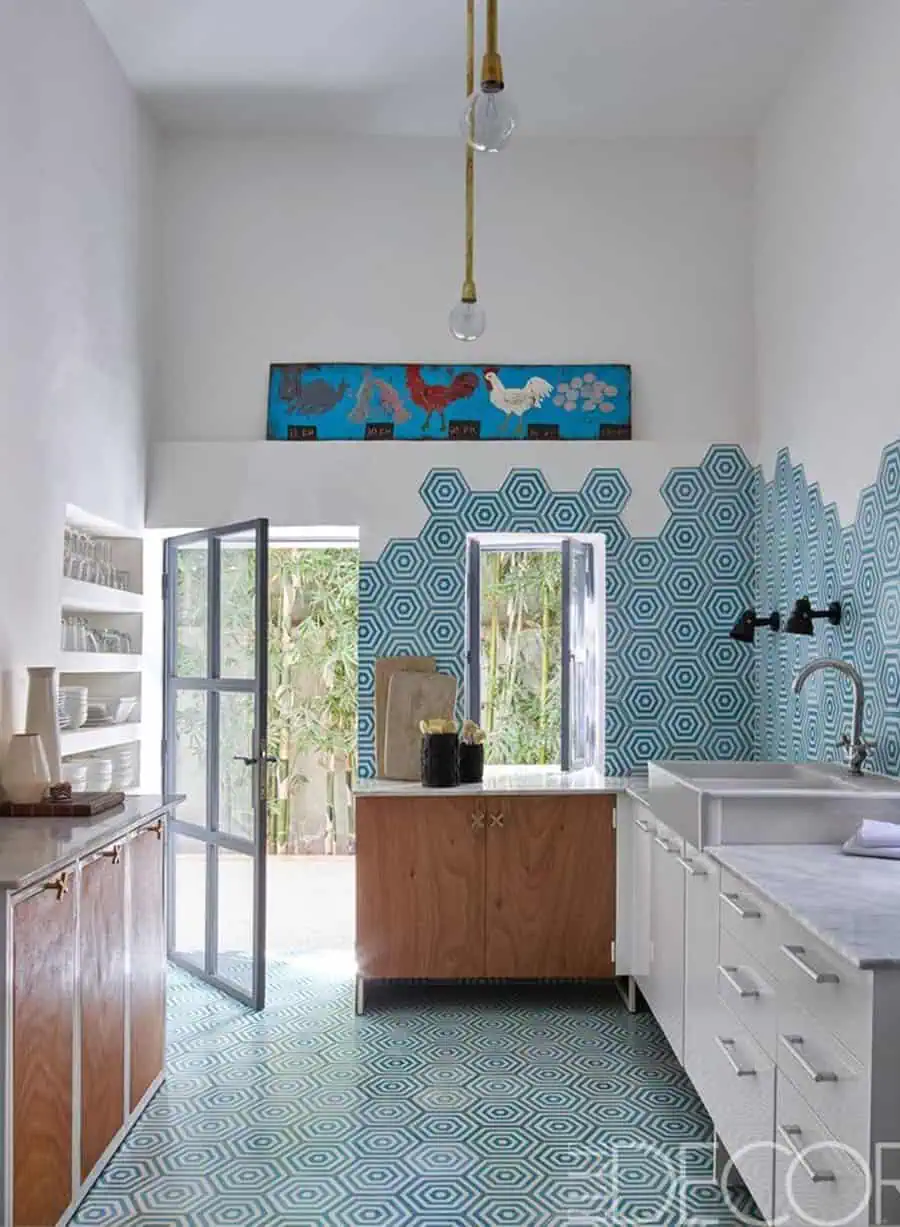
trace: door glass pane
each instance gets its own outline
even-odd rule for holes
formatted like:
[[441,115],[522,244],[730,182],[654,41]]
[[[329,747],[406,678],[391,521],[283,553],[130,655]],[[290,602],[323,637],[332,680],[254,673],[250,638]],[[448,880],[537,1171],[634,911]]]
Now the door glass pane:
[[174,792],[185,795],[186,801],[178,809],[178,819],[183,822],[207,826],[207,804],[208,694],[200,691],[178,690],[175,700],[175,755]]
[[208,593],[209,555],[208,542],[180,545],[175,552],[174,638],[175,642],[175,674],[181,677],[205,677],[208,671],[208,616],[209,602]]
[[203,970],[205,965],[206,893],[207,849],[204,843],[183,835],[173,837],[172,852],[171,906],[174,913],[174,952]]
[[220,595],[221,627],[221,676],[228,678],[254,678],[256,671],[256,559],[255,534],[241,534],[221,539],[221,588]]
[[222,691],[219,696],[219,724],[220,752],[218,829],[229,834],[251,840],[254,834],[255,822],[254,792],[255,772],[253,766],[244,764],[241,758],[254,756],[255,694]]
[[217,975],[250,995],[253,989],[254,883],[254,857],[218,847],[216,851],[218,870],[218,894]]

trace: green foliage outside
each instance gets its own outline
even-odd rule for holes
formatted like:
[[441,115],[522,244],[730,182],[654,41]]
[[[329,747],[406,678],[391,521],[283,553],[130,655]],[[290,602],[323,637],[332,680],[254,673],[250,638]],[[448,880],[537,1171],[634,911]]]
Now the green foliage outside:
[[497,765],[542,765],[560,762],[561,712],[561,628],[562,564],[559,550],[528,551],[483,551],[481,562],[481,722],[488,735],[486,762]]
[[[300,850],[295,812],[299,786],[306,781],[299,764],[305,755],[316,754],[326,772],[326,812],[320,817],[323,831],[334,834],[336,788],[347,788],[355,752],[357,687],[358,551],[350,549],[271,548],[269,554],[269,678],[268,753],[272,758],[268,831],[270,852]],[[255,629],[255,550],[234,547],[222,550],[222,676],[253,676]],[[252,753],[252,705],[245,696],[223,696],[220,718],[220,825],[237,835],[252,836],[252,800],[249,794],[247,768],[234,757]],[[177,672],[180,677],[203,676],[206,670],[206,551],[186,549],[179,551],[176,597],[178,608]],[[182,691],[177,705],[178,777],[190,780],[196,793],[201,787],[207,733],[205,695]]]

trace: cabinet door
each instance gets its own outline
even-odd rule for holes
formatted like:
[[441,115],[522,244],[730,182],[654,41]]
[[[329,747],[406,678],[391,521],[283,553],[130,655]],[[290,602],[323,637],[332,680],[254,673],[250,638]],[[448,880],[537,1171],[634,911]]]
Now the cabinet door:
[[130,1110],[134,1110],[153,1082],[163,1072],[165,1059],[166,966],[165,950],[164,825],[161,821],[145,829],[126,845],[131,881],[131,912],[130,917],[131,963],[129,984],[130,1012]]
[[684,874],[678,859],[683,852],[683,844],[662,826],[653,837],[651,861],[651,921],[650,970],[645,991],[648,1002],[679,1061],[683,1061],[684,993],[685,889]]
[[616,849],[616,948],[615,971],[618,976],[633,975],[635,969],[634,948],[635,944],[636,898],[635,858],[637,830],[634,821],[634,812],[638,804],[630,797],[622,796],[617,801]]
[[718,1003],[719,891],[718,865],[687,847],[683,863],[686,894],[685,943],[684,1042],[684,1064],[687,1072],[702,1097],[704,1093],[704,1079],[709,1069],[709,1052],[714,1047],[720,1016]]
[[650,969],[651,879],[652,840],[656,824],[649,810],[633,804],[632,816],[633,820],[633,926],[632,947],[633,974],[641,990],[646,993],[646,984]]
[[358,797],[356,814],[357,924],[357,965],[362,978],[461,978],[484,976],[484,899],[485,883],[483,806],[476,797],[443,798],[428,795],[414,798]]
[[125,1036],[126,1020],[125,943],[126,927],[125,904],[125,869],[118,845],[81,867],[80,922],[81,1089],[81,1179],[86,1179],[125,1121]]
[[488,797],[486,957],[486,975],[507,978],[607,978],[613,975],[612,943],[615,935],[615,841],[612,796],[539,796]]
[[13,1221],[16,1227],[56,1224],[72,1201],[73,1051],[75,975],[75,892],[45,889],[15,905],[13,915]]

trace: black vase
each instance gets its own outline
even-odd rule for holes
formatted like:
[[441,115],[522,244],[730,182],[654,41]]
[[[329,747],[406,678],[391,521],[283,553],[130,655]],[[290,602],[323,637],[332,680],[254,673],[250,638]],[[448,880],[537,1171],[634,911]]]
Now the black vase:
[[421,779],[423,786],[431,788],[455,787],[459,782],[458,733],[427,733],[423,735],[421,757]]
[[484,774],[484,744],[473,744],[462,742],[459,746],[459,783],[464,784],[482,783]]

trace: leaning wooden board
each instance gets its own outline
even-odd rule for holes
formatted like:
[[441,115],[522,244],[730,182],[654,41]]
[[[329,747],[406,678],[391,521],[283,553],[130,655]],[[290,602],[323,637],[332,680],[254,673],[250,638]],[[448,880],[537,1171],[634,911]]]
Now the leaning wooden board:
[[391,779],[417,781],[421,776],[421,742],[420,721],[435,718],[452,718],[454,714],[457,686],[455,676],[437,673],[396,672],[390,677],[385,727],[384,777]]
[[436,669],[436,659],[431,656],[396,656],[376,659],[375,670],[375,723],[376,771],[379,776],[384,776],[385,719],[388,697],[388,689],[391,676],[398,671],[429,673],[434,673]]

